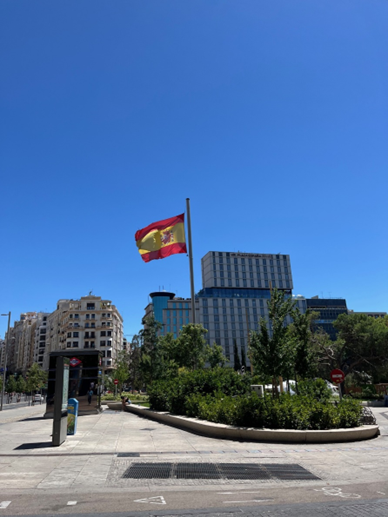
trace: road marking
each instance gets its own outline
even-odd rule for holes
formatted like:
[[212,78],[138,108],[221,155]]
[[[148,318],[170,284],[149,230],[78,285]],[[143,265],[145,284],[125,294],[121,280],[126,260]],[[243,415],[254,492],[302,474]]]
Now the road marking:
[[77,501],[68,501],[67,504],[67,505],[71,506],[69,505],[76,505],[77,503]]
[[232,501],[224,501],[224,503],[228,504],[232,503],[236,504],[245,503],[257,502],[256,503],[272,501],[272,499],[262,499],[264,500],[258,499],[260,500],[252,499],[254,500],[250,500]]
[[217,493],[220,495],[224,495],[241,494],[260,494],[263,492],[257,491],[239,491],[237,492],[221,492]]
[[383,492],[377,491],[378,494],[385,495],[385,493]]
[[2,501],[0,504],[0,509],[4,509],[8,507],[11,503],[11,501]]
[[357,498],[361,498],[361,495],[353,493],[343,493],[341,488],[335,487],[324,487],[321,489],[314,489],[314,491],[318,491],[319,492],[323,491],[325,495],[330,496],[338,496],[346,499]]
[[134,502],[142,503],[157,504],[166,504],[166,502],[163,496],[158,496],[154,497],[146,498],[144,499],[134,500]]

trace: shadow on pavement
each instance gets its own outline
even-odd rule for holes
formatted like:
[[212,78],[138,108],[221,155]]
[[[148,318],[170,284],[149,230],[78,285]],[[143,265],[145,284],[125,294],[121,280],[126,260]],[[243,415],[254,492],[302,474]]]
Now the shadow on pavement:
[[51,441],[49,442],[44,442],[28,443],[22,444],[15,448],[13,449],[16,450],[23,450],[30,449],[45,448],[52,447],[52,443]]

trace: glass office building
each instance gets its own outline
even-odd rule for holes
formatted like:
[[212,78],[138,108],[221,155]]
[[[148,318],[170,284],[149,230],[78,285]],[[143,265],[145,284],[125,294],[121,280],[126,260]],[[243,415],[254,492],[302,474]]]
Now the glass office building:
[[[248,360],[248,335],[250,330],[257,330],[260,316],[268,320],[268,304],[272,287],[282,290],[291,297],[293,287],[290,260],[289,255],[230,252],[214,252],[210,251],[201,259],[203,288],[196,294],[196,322],[201,323],[208,331],[206,339],[209,344],[217,343],[222,346],[226,357],[233,358],[234,344],[238,347],[240,353],[243,348]],[[150,294],[151,302],[146,308],[146,316],[153,313],[156,319],[162,323],[162,335],[170,332],[177,336],[181,327],[191,321],[191,299],[177,298],[171,293],[162,292]],[[305,299],[298,299],[297,303],[301,310],[305,311]]]

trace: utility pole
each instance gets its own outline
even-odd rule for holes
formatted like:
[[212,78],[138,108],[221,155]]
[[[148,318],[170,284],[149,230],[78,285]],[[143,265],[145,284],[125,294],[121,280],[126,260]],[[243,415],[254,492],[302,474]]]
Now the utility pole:
[[8,316],[8,325],[6,338],[5,345],[4,362],[3,381],[1,395],[0,407],[0,411],[4,410],[3,409],[3,404],[5,389],[6,378],[7,364],[7,354],[9,338],[10,324],[11,316],[11,312],[7,313],[9,314],[1,314],[1,316]]

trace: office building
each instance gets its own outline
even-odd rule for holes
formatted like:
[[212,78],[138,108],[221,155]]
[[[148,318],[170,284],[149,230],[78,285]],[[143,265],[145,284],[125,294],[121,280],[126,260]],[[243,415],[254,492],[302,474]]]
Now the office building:
[[318,319],[313,322],[316,329],[321,329],[328,334],[331,340],[336,340],[338,332],[335,328],[333,324],[340,314],[347,314],[348,312],[345,299],[323,299],[316,296],[306,300],[306,307],[312,311],[319,313]]
[[[243,348],[248,357],[248,335],[250,330],[257,330],[260,316],[268,320],[268,309],[267,305],[271,295],[271,289],[276,288],[291,296],[293,287],[290,260],[289,255],[230,252],[216,252],[210,251],[201,259],[203,287],[196,296],[196,322],[202,324],[208,331],[206,338],[208,343],[221,345],[227,358],[233,357],[233,349],[236,344],[240,353]],[[146,308],[146,316],[153,313],[156,319],[162,323],[162,334],[170,332],[177,336],[181,327],[191,321],[191,299],[176,298],[173,293],[162,292],[150,294],[151,301]],[[297,305],[304,311],[305,299],[297,299]]]

